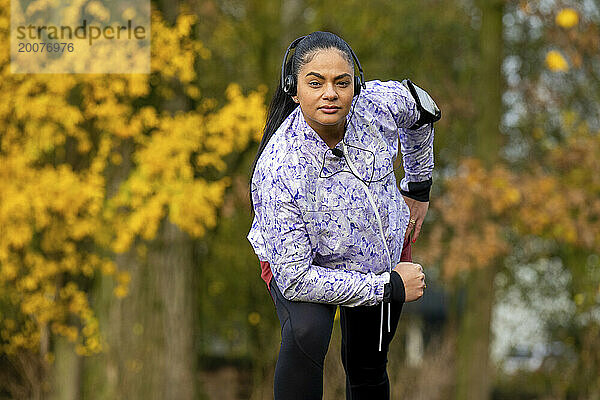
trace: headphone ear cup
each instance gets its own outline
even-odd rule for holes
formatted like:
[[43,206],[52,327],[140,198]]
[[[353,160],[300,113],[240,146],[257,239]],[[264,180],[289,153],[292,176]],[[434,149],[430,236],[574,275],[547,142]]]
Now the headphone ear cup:
[[285,93],[291,96],[292,96],[296,95],[296,91],[294,79],[293,75],[290,74],[285,77],[284,85],[283,89]]
[[290,86],[290,75],[286,75],[283,82],[283,91],[287,94],[289,94]]
[[358,76],[354,76],[354,96],[358,96],[360,93],[362,87],[360,77]]

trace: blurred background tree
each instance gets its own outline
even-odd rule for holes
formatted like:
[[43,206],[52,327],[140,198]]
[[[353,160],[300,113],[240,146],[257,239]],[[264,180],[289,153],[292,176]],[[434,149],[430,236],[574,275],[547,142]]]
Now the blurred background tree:
[[[228,169],[236,153],[246,149],[255,138],[264,118],[264,89],[246,94],[233,81],[228,83],[221,104],[202,94],[197,71],[211,53],[191,31],[197,17],[184,7],[176,9],[173,21],[165,22],[159,9],[152,10],[152,72],[148,75],[10,75],[8,48],[3,47],[1,59],[3,93],[1,104],[2,138],[0,155],[2,168],[0,279],[0,327],[3,361],[0,385],[5,394],[17,398],[170,398],[196,398],[196,292],[194,245],[208,230],[215,228],[226,187],[232,183]],[[4,27],[9,27],[8,1],[3,1],[0,18]]]

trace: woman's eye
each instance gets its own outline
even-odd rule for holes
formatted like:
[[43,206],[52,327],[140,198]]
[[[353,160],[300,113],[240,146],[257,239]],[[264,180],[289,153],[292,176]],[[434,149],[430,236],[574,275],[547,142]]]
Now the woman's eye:
[[309,82],[309,85],[315,87],[321,86],[320,85],[320,83],[316,81],[313,81]]
[[348,86],[350,82],[348,81],[342,81],[337,84],[341,85],[342,87],[346,87]]

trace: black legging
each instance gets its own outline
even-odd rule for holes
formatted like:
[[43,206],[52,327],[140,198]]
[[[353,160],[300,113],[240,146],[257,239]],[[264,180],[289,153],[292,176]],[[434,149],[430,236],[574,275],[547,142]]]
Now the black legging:
[[[323,367],[331,336],[335,313],[337,306],[328,304],[290,301],[284,298],[275,283],[275,278],[270,281],[270,290],[281,326],[281,346],[275,370],[274,383],[274,400],[321,400],[323,395]],[[379,351],[379,340],[381,320],[381,305],[352,307],[340,306],[340,324],[342,333],[341,352],[342,363],[346,372],[346,400],[385,400],[390,398],[390,387],[387,372],[387,355],[390,343],[395,333],[402,309],[402,303],[393,303],[391,307],[391,332],[387,332],[388,318],[388,305],[384,305],[384,324],[381,351]]]

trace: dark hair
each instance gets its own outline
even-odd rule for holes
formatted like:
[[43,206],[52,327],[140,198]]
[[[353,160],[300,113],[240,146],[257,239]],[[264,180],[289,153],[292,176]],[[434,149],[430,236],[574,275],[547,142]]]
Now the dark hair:
[[[342,52],[350,64],[354,67],[352,52],[349,45],[340,37],[330,32],[315,31],[308,35],[298,42],[292,55],[289,56],[285,67],[286,74],[291,73],[297,80],[298,72],[303,65],[311,61],[319,50],[324,50],[334,48]],[[292,97],[284,92],[282,86],[281,78],[270,103],[262,138],[255,158],[252,165],[250,176],[250,203],[251,211],[253,212],[253,203],[251,191],[251,184],[254,172],[258,161],[263,151],[273,134],[284,121],[298,105],[292,99]]]

